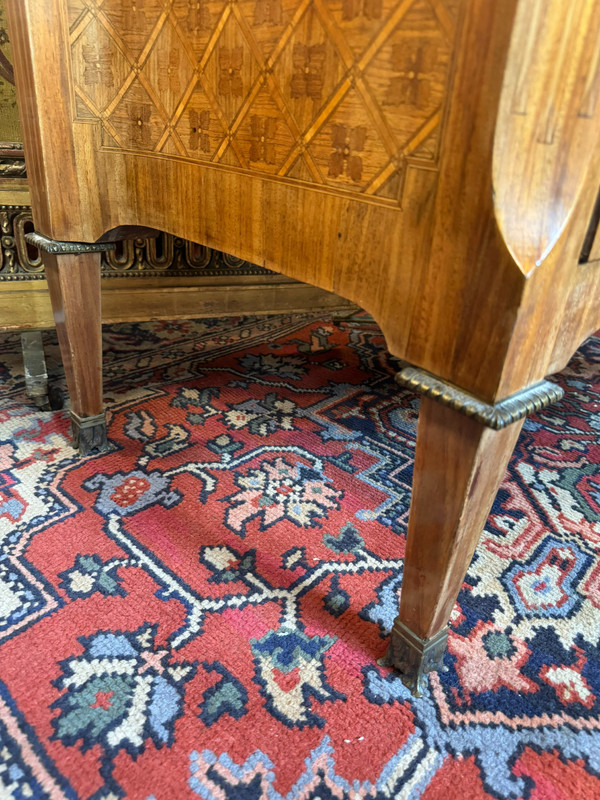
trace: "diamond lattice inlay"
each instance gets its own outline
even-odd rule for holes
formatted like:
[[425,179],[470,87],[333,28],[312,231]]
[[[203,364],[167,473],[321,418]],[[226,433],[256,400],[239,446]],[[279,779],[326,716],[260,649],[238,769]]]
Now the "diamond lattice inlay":
[[455,0],[68,0],[76,116],[81,121],[99,120],[104,148],[160,154],[164,157],[203,161],[223,170],[234,167],[270,180],[287,180],[385,203],[399,202],[405,165],[430,169],[436,167],[455,22]]

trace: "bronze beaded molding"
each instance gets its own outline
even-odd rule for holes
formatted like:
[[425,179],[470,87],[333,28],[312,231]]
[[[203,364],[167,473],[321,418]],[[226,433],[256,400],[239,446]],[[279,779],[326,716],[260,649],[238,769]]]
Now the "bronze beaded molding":
[[494,430],[500,430],[529,415],[539,411],[553,403],[559,401],[564,395],[562,388],[546,379],[495,404],[489,404],[453,385],[437,378],[424,370],[411,366],[405,366],[395,377],[396,382],[402,386],[435,400],[469,417]]
[[54,240],[36,232],[26,233],[24,238],[27,243],[47,253],[64,255],[69,254],[79,254],[99,252],[104,252],[116,249],[116,244],[112,242],[106,243],[90,243]]

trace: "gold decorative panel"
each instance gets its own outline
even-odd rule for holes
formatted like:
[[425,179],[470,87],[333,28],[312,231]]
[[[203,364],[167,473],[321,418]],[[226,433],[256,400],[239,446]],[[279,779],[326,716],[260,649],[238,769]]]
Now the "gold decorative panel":
[[[12,51],[7,29],[4,0],[0,0],[0,143],[20,141],[21,131],[18,113],[14,83],[14,71],[12,61]],[[0,170],[0,179],[3,174]]]
[[76,120],[101,122],[102,147],[206,162],[224,168],[388,202],[399,202],[405,165],[436,169],[456,11],[455,0],[171,0],[68,0]]

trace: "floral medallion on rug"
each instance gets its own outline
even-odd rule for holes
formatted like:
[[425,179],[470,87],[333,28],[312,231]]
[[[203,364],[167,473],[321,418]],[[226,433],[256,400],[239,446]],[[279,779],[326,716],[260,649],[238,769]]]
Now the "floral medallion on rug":
[[[68,412],[40,412],[27,401],[18,335],[0,336],[0,798],[63,800],[190,800],[477,799],[584,800],[600,798],[600,338],[587,341],[557,380],[566,390],[566,400],[527,421],[453,613],[444,673],[431,675],[424,696],[415,700],[392,671],[377,666],[399,604],[419,399],[393,382],[395,367],[377,327],[364,317],[340,323],[299,316],[124,325],[105,328],[105,393],[109,414],[109,452],[79,459],[69,445]],[[56,341],[47,334],[47,352],[57,359]]]

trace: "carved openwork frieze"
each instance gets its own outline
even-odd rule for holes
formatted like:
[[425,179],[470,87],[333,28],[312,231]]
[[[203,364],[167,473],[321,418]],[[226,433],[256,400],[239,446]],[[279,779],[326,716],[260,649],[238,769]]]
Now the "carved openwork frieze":
[[160,0],[120,0],[68,0],[76,120],[100,122],[102,147],[204,162],[221,169],[241,171],[276,180],[289,181],[384,202],[399,203],[403,176],[408,164],[430,170],[436,168],[456,21],[456,4],[451,0]]
[[[254,275],[270,275],[270,271],[229,255],[162,233],[155,239],[138,239],[115,243],[115,249],[102,253],[102,274],[106,277],[154,277],[163,276],[200,277]],[[34,230],[30,207],[0,205],[0,281],[31,280],[44,278],[42,261],[38,249],[27,244],[25,236]]]
[[0,142],[0,179],[15,178],[26,178],[26,173],[23,145],[19,142]]

